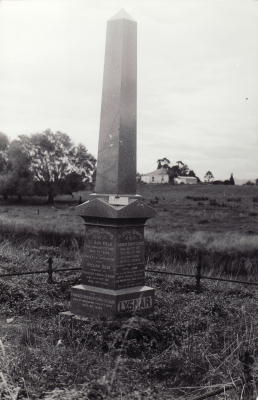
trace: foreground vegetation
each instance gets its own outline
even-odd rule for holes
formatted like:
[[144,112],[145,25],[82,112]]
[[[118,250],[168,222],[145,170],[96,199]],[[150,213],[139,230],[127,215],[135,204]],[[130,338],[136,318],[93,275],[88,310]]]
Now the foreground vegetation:
[[[196,290],[194,278],[169,277],[161,275],[147,275],[147,284],[155,288],[155,313],[146,318],[132,315],[125,315],[115,319],[90,319],[82,326],[78,325],[71,328],[68,322],[60,319],[59,313],[69,309],[70,287],[80,282],[80,271],[55,273],[55,284],[48,284],[46,275],[17,276],[10,278],[0,278],[0,337],[2,344],[0,367],[0,393],[4,399],[13,398],[19,386],[20,398],[73,399],[185,399],[209,391],[213,385],[223,385],[241,376],[240,354],[247,350],[254,356],[253,375],[257,376],[257,334],[258,290],[257,286],[202,280],[200,290]],[[258,255],[257,216],[249,214],[256,211],[257,188],[253,187],[233,187],[224,195],[225,187],[200,186],[196,187],[147,186],[143,185],[138,188],[144,199],[158,211],[156,218],[148,222],[146,230],[146,260],[149,267],[162,270],[195,273],[197,251],[203,253],[203,275],[222,276],[257,282]],[[58,199],[54,208],[36,204],[19,205],[2,203],[1,214],[0,273],[32,271],[46,269],[49,255],[54,259],[54,268],[80,267],[82,254],[83,228],[81,219],[74,215],[75,204],[68,203],[69,197]],[[238,398],[237,389],[230,393],[229,399]],[[88,194],[80,193],[84,201]],[[203,218],[209,222],[198,223]]]

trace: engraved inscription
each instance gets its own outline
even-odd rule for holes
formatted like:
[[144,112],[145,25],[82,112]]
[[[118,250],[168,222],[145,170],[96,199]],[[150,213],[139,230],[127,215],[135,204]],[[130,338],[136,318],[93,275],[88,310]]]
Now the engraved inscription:
[[82,283],[99,287],[117,289],[127,288],[137,286],[144,285],[145,281],[144,260],[144,246],[143,227],[121,228],[116,229],[109,227],[93,227],[86,226],[86,232],[84,250]]
[[83,265],[82,282],[89,285],[107,288],[114,288],[114,279],[115,275],[114,271],[115,265],[115,234],[108,228],[99,227],[95,228],[90,227],[86,231],[85,237],[84,254]]
[[132,229],[125,229],[122,233],[118,235],[117,251],[118,259],[118,265],[123,266],[130,265],[130,266],[142,264],[144,263],[144,246],[143,233],[139,232],[136,228]]
[[96,296],[96,293],[92,292],[82,293],[78,293],[74,292],[76,293],[72,293],[72,307],[73,309],[83,307],[87,308],[101,311],[106,308],[111,309],[115,308],[115,300],[110,298],[104,298]]
[[82,273],[82,283],[84,284],[88,284],[93,286],[104,287],[109,288],[114,287],[114,275],[105,274],[103,271],[98,273],[99,272],[86,271]]
[[138,298],[120,301],[118,304],[117,309],[118,312],[123,311],[134,311],[142,309],[144,309],[152,307],[153,301],[153,300],[151,296],[147,296],[147,297]]
[[116,287],[117,289],[136,286],[144,285],[145,281],[145,270],[144,266],[128,266],[126,267],[121,267],[117,268],[116,281]]

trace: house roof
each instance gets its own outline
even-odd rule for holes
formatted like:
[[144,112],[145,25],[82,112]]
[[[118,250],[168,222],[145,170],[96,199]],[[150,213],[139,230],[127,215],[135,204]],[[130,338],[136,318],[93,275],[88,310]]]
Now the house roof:
[[163,168],[159,168],[161,169],[155,170],[155,171],[144,174],[142,175],[144,176],[148,176],[163,175],[167,175],[167,170]]
[[176,178],[175,179],[179,178],[180,179],[186,179],[184,178],[191,179],[197,179],[197,177],[187,176],[179,176]]

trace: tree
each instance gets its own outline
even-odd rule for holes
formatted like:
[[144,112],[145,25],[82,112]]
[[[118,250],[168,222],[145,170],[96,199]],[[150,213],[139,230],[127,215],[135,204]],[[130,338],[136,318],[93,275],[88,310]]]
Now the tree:
[[173,183],[175,178],[179,176],[180,176],[180,169],[178,165],[174,165],[176,166],[173,166],[169,169],[168,173],[169,175],[169,179],[170,183]]
[[30,168],[30,157],[24,151],[20,146],[19,140],[15,140],[10,143],[8,151],[8,161],[10,177],[9,186],[9,195],[17,195],[20,202],[21,202],[23,196],[29,196],[33,195],[33,174]]
[[213,174],[209,171],[205,174],[204,179],[207,180],[209,183],[211,179],[215,179],[214,178]]
[[161,169],[162,167],[161,161],[163,160],[159,159],[157,160],[158,164],[157,169]]
[[227,180],[223,181],[223,184],[226,185],[235,185],[235,182],[233,177],[233,173],[232,173],[229,180]]
[[189,170],[188,176],[195,177],[196,176],[194,171],[193,170]]
[[6,167],[7,161],[7,151],[9,146],[9,142],[8,138],[4,133],[0,132],[0,174],[4,172]]
[[42,195],[48,195],[48,203],[52,204],[55,196],[58,194],[70,194],[74,191],[78,190],[82,190],[91,179],[91,175],[95,167],[96,159],[87,151],[86,147],[81,144],[76,147],[72,143],[70,138],[67,134],[59,132],[54,133],[49,129],[41,133],[34,134],[29,137],[24,135],[20,136],[20,145],[30,159],[30,169],[33,174],[34,180],[34,188],[35,194]]
[[17,195],[20,202],[22,200],[22,196],[27,195],[33,195],[33,175],[29,169],[30,163],[30,159],[20,147],[20,144],[16,139],[9,144],[5,143],[4,158],[2,154],[2,160],[5,161],[1,163],[0,178],[0,192],[6,200],[10,195]]
[[184,165],[183,162],[181,167],[179,167],[180,173],[179,175],[182,176],[189,176],[189,168],[185,163]]
[[235,185],[235,182],[233,177],[233,173],[232,172],[229,180],[231,185]]
[[165,157],[162,159],[158,159],[157,161],[158,165],[157,169],[166,168],[164,169],[169,169],[170,160]]

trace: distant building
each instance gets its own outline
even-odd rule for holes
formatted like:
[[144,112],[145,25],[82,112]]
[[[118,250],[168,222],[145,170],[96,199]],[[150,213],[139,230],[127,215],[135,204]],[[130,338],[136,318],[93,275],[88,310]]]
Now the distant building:
[[187,176],[179,176],[173,180],[177,184],[183,183],[186,184],[197,184],[197,177]]
[[255,180],[256,184],[257,186],[258,184],[258,179]]
[[169,181],[169,176],[166,169],[162,168],[159,169],[154,171],[146,174],[143,174],[141,177],[141,181],[147,183],[168,183]]

